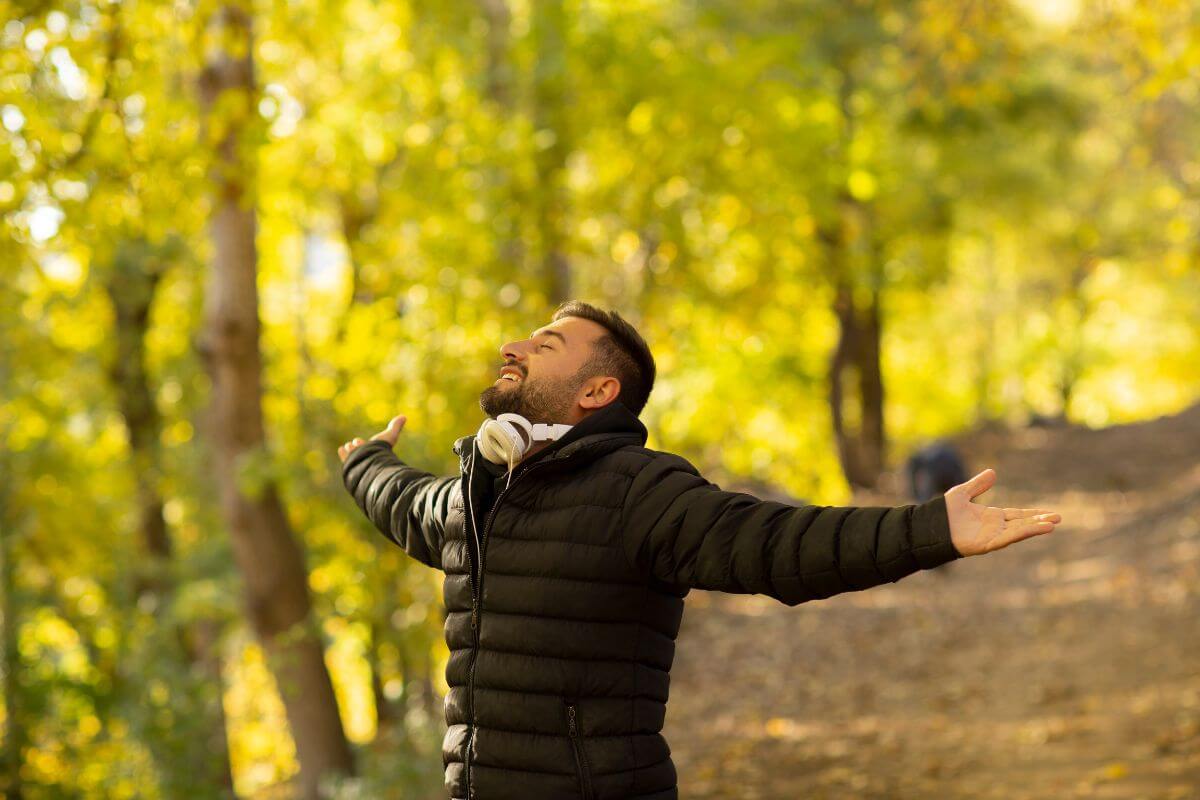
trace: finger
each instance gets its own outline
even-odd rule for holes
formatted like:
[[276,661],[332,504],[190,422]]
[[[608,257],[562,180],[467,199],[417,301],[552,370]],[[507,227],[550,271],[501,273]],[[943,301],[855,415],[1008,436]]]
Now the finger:
[[1045,519],[1056,523],[1061,521],[1061,516],[1058,512],[1054,512],[1044,509],[1035,509],[1003,508],[1005,521],[1030,518],[1041,520]]
[[988,490],[994,485],[996,478],[995,469],[987,468],[974,476],[964,484],[961,484],[966,487],[969,498],[975,498]]
[[1055,530],[1055,524],[1048,521],[1031,521],[1022,524],[1015,527],[1012,534],[1007,540],[1003,546],[1017,542],[1036,536],[1050,533]]
[[387,426],[384,430],[372,437],[375,440],[386,440],[390,445],[394,446],[403,428],[407,418],[403,415],[398,415],[390,420]]
[[346,449],[345,443],[339,447],[337,451],[340,459],[344,461],[347,454]]

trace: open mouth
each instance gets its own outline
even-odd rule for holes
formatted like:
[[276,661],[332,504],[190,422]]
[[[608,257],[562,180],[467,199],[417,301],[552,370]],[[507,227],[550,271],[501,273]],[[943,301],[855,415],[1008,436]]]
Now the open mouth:
[[522,378],[514,373],[510,372],[502,375],[496,380],[499,381],[513,383],[518,383],[522,382]]

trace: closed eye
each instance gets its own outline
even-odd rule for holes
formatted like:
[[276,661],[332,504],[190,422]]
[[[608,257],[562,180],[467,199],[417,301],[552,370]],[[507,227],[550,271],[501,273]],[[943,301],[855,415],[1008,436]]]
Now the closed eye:
[[553,349],[552,347],[551,347],[547,344],[543,344],[539,347],[543,347]]

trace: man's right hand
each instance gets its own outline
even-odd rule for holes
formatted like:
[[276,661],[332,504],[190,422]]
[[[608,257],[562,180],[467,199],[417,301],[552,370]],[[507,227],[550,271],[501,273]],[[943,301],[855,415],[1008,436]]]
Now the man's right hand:
[[[379,433],[371,437],[371,440],[382,440],[388,442],[390,447],[394,447],[407,419],[405,415],[398,415],[390,420],[386,428]],[[354,438],[338,448],[339,459],[344,462],[350,453],[366,442],[360,438]]]

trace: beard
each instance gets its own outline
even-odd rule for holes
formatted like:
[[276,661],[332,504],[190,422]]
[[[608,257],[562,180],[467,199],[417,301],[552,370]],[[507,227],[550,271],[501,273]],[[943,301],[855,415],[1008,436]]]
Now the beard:
[[481,393],[479,399],[480,406],[484,413],[493,418],[502,413],[515,413],[534,423],[567,423],[574,393],[579,386],[573,375],[571,378],[535,379],[526,378],[514,386],[505,385],[507,381],[490,386]]

